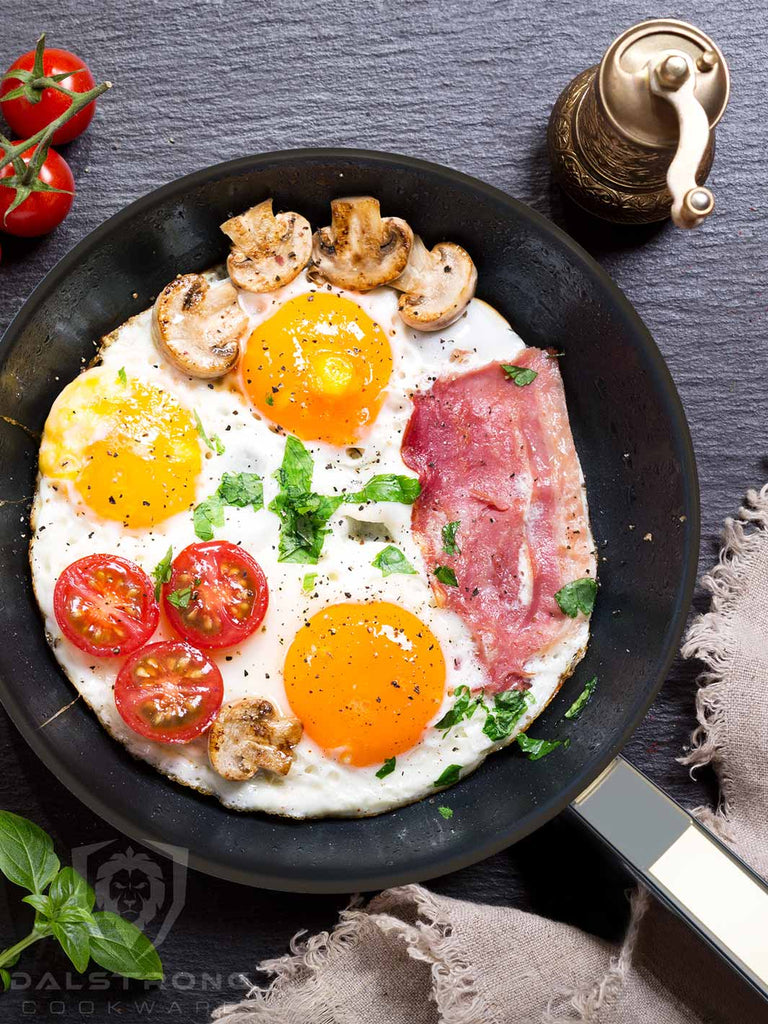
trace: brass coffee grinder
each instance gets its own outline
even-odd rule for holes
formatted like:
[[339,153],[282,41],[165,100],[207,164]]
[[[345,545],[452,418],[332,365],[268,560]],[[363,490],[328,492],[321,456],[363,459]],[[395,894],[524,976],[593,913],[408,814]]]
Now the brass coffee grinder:
[[677,227],[697,227],[714,209],[714,195],[704,185],[712,165],[715,145],[714,129],[723,115],[729,96],[729,71],[721,51],[711,39],[692,25],[667,18],[641,22],[621,35],[608,49],[599,65],[581,72],[561,94],[552,112],[548,130],[548,147],[555,175],[566,193],[583,208],[606,220],[628,224],[655,222],[671,216]]

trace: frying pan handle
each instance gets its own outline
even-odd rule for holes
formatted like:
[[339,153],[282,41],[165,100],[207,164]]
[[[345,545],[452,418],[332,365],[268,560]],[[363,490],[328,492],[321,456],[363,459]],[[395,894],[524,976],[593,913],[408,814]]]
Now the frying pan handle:
[[586,824],[616,851],[643,883],[676,912],[768,1001],[768,886],[751,869],[621,755],[571,804],[574,811]]

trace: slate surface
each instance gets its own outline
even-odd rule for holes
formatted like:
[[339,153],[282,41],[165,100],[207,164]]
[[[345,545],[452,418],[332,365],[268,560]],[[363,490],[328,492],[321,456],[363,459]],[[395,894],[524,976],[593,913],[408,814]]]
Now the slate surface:
[[[714,561],[721,521],[735,509],[746,489],[766,478],[764,397],[768,363],[763,331],[768,271],[765,178],[768,125],[763,114],[768,43],[763,0],[697,0],[673,13],[709,31],[729,57],[734,85],[731,104],[718,131],[718,150],[711,182],[719,206],[709,225],[692,234],[669,227],[629,230],[597,224],[567,207],[549,180],[544,132],[552,102],[573,74],[595,62],[613,38],[646,14],[628,0],[556,0],[535,6],[523,0],[326,2],[258,4],[245,0],[156,4],[148,0],[60,0],[24,6],[0,0],[0,65],[8,64],[46,29],[51,44],[72,48],[87,60],[97,76],[116,82],[88,134],[65,149],[78,181],[74,213],[52,237],[31,243],[2,239],[0,329],[4,329],[29,292],[56,260],[109,215],[162,183],[210,163],[252,152],[313,145],[368,147],[426,157],[483,178],[553,218],[598,258],[632,300],[665,354],[690,419],[702,486],[702,572]],[[25,953],[15,992],[0,998],[0,1021],[53,1016],[130,1022],[167,1017],[199,1022],[221,1001],[235,998],[261,958],[282,953],[295,930],[328,927],[344,899],[275,895],[189,874],[182,909],[161,949],[169,976],[163,990],[145,994],[141,985],[68,978],[64,961],[43,943]],[[432,884],[440,891],[480,901],[512,903],[581,925],[609,938],[620,934],[625,917],[624,872],[570,821],[561,818],[506,853]],[[30,816],[53,833],[60,851],[111,842],[92,856],[89,869],[109,875],[111,854],[126,854],[129,844],[77,802],[37,761],[0,711],[0,805]],[[686,806],[695,806],[711,794],[711,780],[692,781],[675,761],[692,728],[696,666],[679,663],[627,750],[628,756]],[[20,936],[27,923],[18,908],[18,892],[0,891],[0,940],[4,946]],[[171,903],[172,881],[166,864],[155,860],[165,874],[151,890],[163,903],[147,930],[155,934]],[[134,886],[120,892],[124,901],[152,896]],[[113,894],[128,876],[113,876]]]

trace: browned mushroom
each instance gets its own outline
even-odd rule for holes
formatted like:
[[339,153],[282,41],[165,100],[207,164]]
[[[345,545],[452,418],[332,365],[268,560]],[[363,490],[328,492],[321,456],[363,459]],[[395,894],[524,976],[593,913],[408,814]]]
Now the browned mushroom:
[[474,295],[477,279],[477,271],[471,258],[465,250],[457,244],[448,242],[438,244],[430,252],[420,238],[415,236],[408,263],[403,273],[390,284],[401,293],[398,306],[401,318],[410,326],[421,331],[434,331],[449,326],[462,314]]
[[221,229],[234,242],[227,263],[227,269],[233,283],[245,291],[261,293],[272,291],[292,281],[308,263],[312,252],[312,233],[310,224],[305,218],[295,212],[273,213],[271,197],[221,225]]
[[246,697],[223,705],[209,732],[208,751],[210,764],[219,775],[233,781],[243,781],[252,777],[260,768],[284,776],[288,773],[293,761],[293,748],[301,739],[303,728],[298,719],[281,716],[270,701],[256,697]]
[[239,353],[239,343],[248,328],[248,318],[238,306],[236,289],[227,281],[212,285],[200,274],[187,274],[178,277],[166,286],[158,297],[153,310],[152,329],[156,344],[172,363],[184,373],[197,378],[210,379],[222,376],[236,364]]
[[336,286],[361,291],[367,291],[392,281],[405,270],[413,239],[412,230],[405,221],[394,217],[381,218],[379,201],[372,197],[364,196],[332,200],[332,226],[319,229],[314,235],[312,276],[327,281]]

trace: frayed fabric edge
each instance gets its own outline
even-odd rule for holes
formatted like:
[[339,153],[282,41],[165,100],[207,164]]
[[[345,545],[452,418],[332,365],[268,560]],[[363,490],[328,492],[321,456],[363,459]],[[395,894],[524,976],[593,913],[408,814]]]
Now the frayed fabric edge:
[[722,547],[717,565],[701,582],[711,594],[711,608],[692,623],[682,647],[683,657],[702,660],[707,667],[700,676],[696,702],[697,727],[692,734],[690,752],[678,761],[691,767],[691,771],[710,763],[716,767],[720,781],[721,799],[717,814],[707,814],[703,808],[699,809],[699,820],[706,814],[706,824],[721,834],[727,830],[727,820],[732,807],[733,785],[720,757],[727,704],[727,675],[735,654],[732,630],[734,603],[742,585],[743,562],[763,539],[763,533],[768,527],[768,483],[759,492],[752,490],[747,493],[745,505],[739,509],[738,520],[726,519]]

